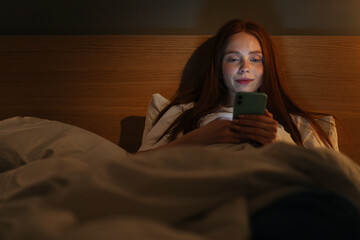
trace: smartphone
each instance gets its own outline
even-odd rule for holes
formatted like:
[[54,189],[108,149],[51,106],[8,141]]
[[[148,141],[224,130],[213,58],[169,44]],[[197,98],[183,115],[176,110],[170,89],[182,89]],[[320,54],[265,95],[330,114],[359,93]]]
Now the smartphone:
[[238,115],[243,115],[251,114],[264,115],[265,113],[266,106],[267,102],[267,96],[265,93],[251,92],[237,92],[235,99],[233,115],[233,119],[239,118],[238,117]]

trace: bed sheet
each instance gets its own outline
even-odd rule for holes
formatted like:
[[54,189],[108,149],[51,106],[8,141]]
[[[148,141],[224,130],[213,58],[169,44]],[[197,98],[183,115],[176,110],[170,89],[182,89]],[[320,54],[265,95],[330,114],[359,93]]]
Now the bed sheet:
[[[21,164],[11,166],[0,174],[1,191],[0,198],[0,239],[170,239],[196,240],[201,239],[250,239],[251,235],[248,219],[251,214],[284,195],[302,189],[326,189],[336,192],[350,200],[360,210],[360,168],[343,154],[331,150],[317,149],[310,149],[279,143],[260,148],[247,148],[241,151],[235,146],[186,146],[133,155],[128,154],[118,147],[91,134],[85,133],[89,141],[95,144],[88,148],[80,147],[73,141],[65,147],[63,152],[57,150],[60,145],[35,144],[38,155],[30,159],[24,149],[33,149],[34,142],[22,140],[25,132],[32,127],[22,129],[23,135],[14,136],[1,125],[0,143],[6,143],[6,139],[12,139],[9,144],[0,144],[0,152],[7,151],[13,154],[3,155],[1,161],[8,162],[18,162],[11,159],[17,151],[22,151],[18,156],[23,156]],[[36,137],[43,125],[49,127],[44,121],[31,136]],[[85,130],[74,129],[83,136]],[[50,137],[43,134],[42,141]],[[50,124],[64,126],[60,122]],[[20,141],[23,147],[14,143]],[[43,155],[47,150],[53,153]],[[32,119],[36,122],[45,120]],[[98,139],[96,144],[92,138]],[[9,128],[16,129],[15,125]]]

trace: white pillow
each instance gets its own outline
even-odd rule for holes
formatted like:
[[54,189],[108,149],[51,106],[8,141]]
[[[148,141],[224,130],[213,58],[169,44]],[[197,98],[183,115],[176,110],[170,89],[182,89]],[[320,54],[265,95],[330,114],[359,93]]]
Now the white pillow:
[[154,122],[159,114],[170,102],[170,101],[161,95],[157,93],[156,93],[152,95],[152,98],[149,104],[147,112],[145,121],[145,125],[143,133],[142,141],[144,141],[152,127],[153,127]]
[[[316,132],[308,122],[303,118],[299,116],[292,116],[294,121],[302,136],[304,144],[304,146],[308,148],[317,147],[326,147],[322,141],[321,141]],[[333,116],[325,116],[316,120],[317,122],[323,129],[328,136],[333,145],[334,150],[335,150],[339,151],[338,142],[338,138],[337,131],[334,118]]]
[[49,120],[30,117],[15,117],[0,121],[0,173],[34,161],[46,158],[55,157],[68,157],[75,158],[90,164],[94,164],[98,161],[104,161],[108,159],[112,159],[123,158],[127,152],[115,144],[93,133],[75,126],[56,121]]
[[[149,132],[152,128],[155,120],[158,115],[170,102],[170,101],[161,95],[155,92],[152,96],[151,102],[148,107],[143,135],[143,143],[146,138]],[[306,120],[299,116],[292,116],[303,138],[304,142],[304,146],[309,148],[318,147],[325,147],[314,130],[311,126]],[[334,118],[331,116],[326,116],[317,120],[320,126],[325,130],[334,146],[334,150],[338,150],[338,139],[336,127]],[[159,131],[158,136],[154,137],[154,139],[157,139],[164,133]],[[179,109],[179,111],[183,111],[183,109]]]

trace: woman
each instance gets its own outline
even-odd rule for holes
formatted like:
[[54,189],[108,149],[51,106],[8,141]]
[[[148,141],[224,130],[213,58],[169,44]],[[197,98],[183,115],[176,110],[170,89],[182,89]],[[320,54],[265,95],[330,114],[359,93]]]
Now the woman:
[[[219,143],[230,143],[234,144],[245,143],[257,143],[263,145],[269,144],[279,140],[295,143],[299,145],[303,145],[303,140],[299,131],[293,121],[292,115],[300,116],[310,123],[326,146],[333,147],[327,135],[310,114],[306,112],[294,104],[287,95],[281,85],[282,78],[273,44],[269,35],[260,25],[254,22],[235,19],[224,25],[217,33],[211,55],[211,61],[205,73],[193,81],[185,88],[179,88],[172,101],[158,116],[155,125],[166,119],[169,114],[174,112],[174,108],[178,109],[176,117],[162,135],[157,139],[157,143],[149,143],[145,138],[140,151],[183,144],[200,144],[207,145]],[[268,98],[267,109],[265,115],[245,115],[233,120],[227,116],[231,116],[235,93],[240,91],[245,92],[262,92],[267,94]]]

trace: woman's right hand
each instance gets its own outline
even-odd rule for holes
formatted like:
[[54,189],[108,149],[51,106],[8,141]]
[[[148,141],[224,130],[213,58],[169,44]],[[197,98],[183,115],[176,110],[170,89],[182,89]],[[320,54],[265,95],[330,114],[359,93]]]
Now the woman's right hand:
[[173,141],[159,147],[144,151],[143,152],[153,151],[159,149],[182,145],[209,145],[219,143],[243,143],[249,141],[240,135],[238,131],[235,130],[234,121],[217,119],[202,127],[196,129]]
[[264,145],[274,142],[276,138],[277,127],[278,123],[273,119],[272,114],[267,111],[264,116],[243,116],[239,119],[235,120],[227,120],[217,119],[200,128],[198,128],[171,142],[155,149],[165,148],[178,145],[194,144],[199,145],[208,145],[222,143],[227,143],[236,144],[257,142]]
[[194,130],[182,137],[178,139],[180,143],[200,144],[205,145],[220,143],[231,143],[233,144],[257,142],[263,145],[269,144],[275,142],[278,128],[278,122],[274,120],[272,114],[266,110],[265,115],[245,115],[239,116],[239,119],[231,120],[223,120],[217,119],[209,123],[205,126]]
[[245,138],[242,133],[236,130],[236,123],[230,120],[225,120],[217,119],[202,127],[194,130],[181,137],[174,141],[175,142],[187,144],[192,144],[207,145],[221,143],[231,143],[236,144],[240,143],[249,142],[249,139]]

